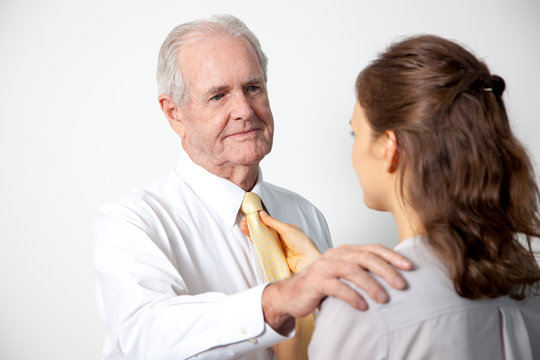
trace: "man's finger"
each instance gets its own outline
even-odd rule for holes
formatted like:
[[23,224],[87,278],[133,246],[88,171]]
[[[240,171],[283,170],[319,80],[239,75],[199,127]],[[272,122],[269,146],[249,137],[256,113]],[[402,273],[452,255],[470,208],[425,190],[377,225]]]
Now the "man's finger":
[[388,301],[388,295],[384,288],[366,271],[353,263],[339,263],[337,270],[338,277],[346,280],[357,286],[359,288],[366,292],[367,295],[377,302],[384,303]]
[[407,270],[413,267],[412,263],[408,259],[397,253],[380,245],[343,245],[337,248],[327,250],[325,256],[330,259],[349,262],[356,264],[364,269],[368,270],[381,277],[389,284],[396,289],[402,289],[406,288],[406,282],[402,275],[394,268],[395,264],[400,262]]
[[345,260],[359,265],[363,268],[383,278],[388,284],[397,289],[404,289],[406,286],[406,282],[402,275],[385,259],[373,251],[361,251],[347,250],[347,247],[344,251],[346,251]]
[[382,245],[378,244],[374,244],[370,245],[365,245],[366,250],[370,251],[377,254],[384,259],[389,263],[398,268],[404,270],[411,270],[414,266],[412,262],[408,259],[402,255]]
[[354,308],[360,310],[366,310],[368,307],[367,303],[363,297],[357,292],[347,285],[341,281],[335,279],[335,284],[332,285],[331,289],[324,291],[329,295],[337,298],[350,304]]

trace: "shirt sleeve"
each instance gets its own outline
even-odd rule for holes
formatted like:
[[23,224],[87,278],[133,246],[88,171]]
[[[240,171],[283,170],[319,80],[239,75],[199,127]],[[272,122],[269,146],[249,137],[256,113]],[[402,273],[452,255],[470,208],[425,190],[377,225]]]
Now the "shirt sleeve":
[[189,294],[182,277],[164,251],[152,239],[143,221],[135,220],[131,214],[113,214],[102,211],[97,214],[94,261],[98,279],[98,305],[100,313],[108,326],[103,358],[158,359],[184,359],[198,354],[204,359],[223,359],[234,358],[252,351],[266,348],[286,339],[265,323],[261,303],[263,285],[232,295],[214,292],[193,295]]

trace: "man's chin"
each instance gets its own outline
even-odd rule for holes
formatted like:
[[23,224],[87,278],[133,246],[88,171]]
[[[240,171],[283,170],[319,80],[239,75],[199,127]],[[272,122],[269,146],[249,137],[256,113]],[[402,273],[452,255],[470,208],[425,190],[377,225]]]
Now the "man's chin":
[[239,146],[238,148],[229,150],[229,159],[235,159],[234,163],[240,164],[245,166],[254,165],[258,165],[261,160],[270,152],[272,146],[263,146],[265,147],[257,146]]

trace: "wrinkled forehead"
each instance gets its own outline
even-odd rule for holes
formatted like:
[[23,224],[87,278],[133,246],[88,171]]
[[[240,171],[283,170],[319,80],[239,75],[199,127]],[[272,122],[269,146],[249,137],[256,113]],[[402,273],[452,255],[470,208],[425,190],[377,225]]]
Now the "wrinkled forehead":
[[193,31],[186,35],[178,49],[176,56],[176,59],[179,69],[182,69],[182,65],[193,56],[199,54],[205,57],[207,53],[215,51],[219,53],[219,49],[232,43],[239,43],[254,54],[258,61],[256,51],[252,44],[242,35],[233,35],[218,27],[204,30],[202,31]]
[[204,34],[196,34],[189,42],[183,45],[177,56],[177,63],[187,90],[193,87],[199,88],[204,87],[210,84],[213,86],[223,84],[215,84],[213,83],[227,82],[227,79],[236,78],[243,80],[259,77],[264,78],[264,74],[256,54],[255,50],[247,40],[240,36],[234,37],[225,33],[206,33]]

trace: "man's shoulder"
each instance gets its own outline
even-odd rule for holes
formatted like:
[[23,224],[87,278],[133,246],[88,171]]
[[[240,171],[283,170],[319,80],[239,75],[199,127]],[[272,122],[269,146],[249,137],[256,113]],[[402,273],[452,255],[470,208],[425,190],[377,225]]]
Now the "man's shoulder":
[[154,212],[158,208],[165,206],[166,208],[166,203],[171,201],[173,197],[176,197],[182,194],[181,183],[173,170],[162,176],[162,177],[151,183],[133,188],[127,192],[116,196],[107,202],[98,209],[98,214],[107,214],[111,215],[118,214],[129,214],[141,216],[141,215]]
[[273,198],[278,199],[284,201],[293,201],[305,204],[311,206],[315,207],[311,202],[301,195],[293,191],[273,184],[266,182],[264,182],[265,189],[268,191],[268,195],[272,196]]
[[275,209],[279,207],[279,211],[285,213],[291,212],[301,214],[303,214],[303,216],[314,217],[320,220],[324,219],[322,212],[309,200],[303,196],[291,190],[265,182],[264,184],[265,190],[266,200],[270,200],[271,204],[268,204]]

